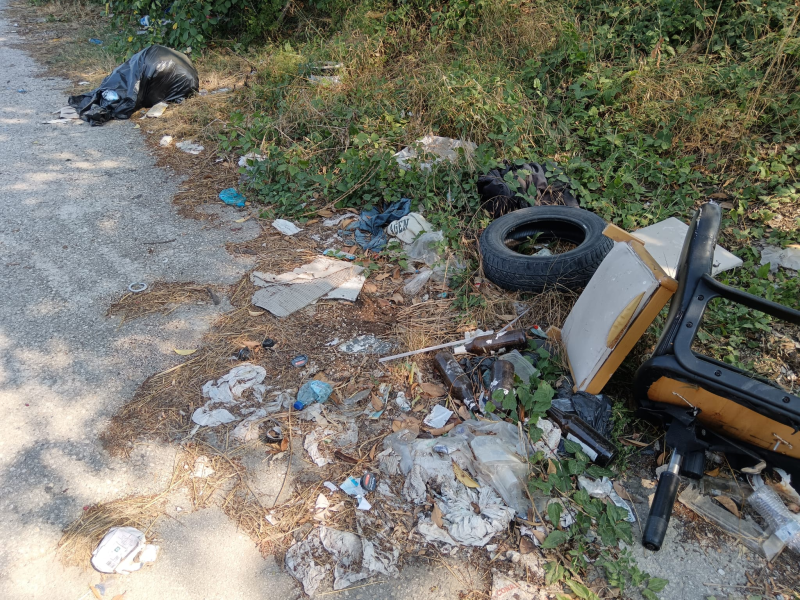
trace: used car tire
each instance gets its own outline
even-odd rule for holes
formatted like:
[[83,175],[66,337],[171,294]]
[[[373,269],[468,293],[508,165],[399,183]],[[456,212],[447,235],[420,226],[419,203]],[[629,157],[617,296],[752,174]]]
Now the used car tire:
[[[493,283],[507,290],[542,292],[548,289],[566,288],[572,290],[584,287],[588,282],[606,255],[613,248],[613,241],[602,234],[607,224],[602,218],[584,209],[561,206],[543,206],[526,208],[509,213],[492,222],[481,235],[480,244],[484,273]],[[529,256],[514,251],[505,244],[506,240],[523,240],[540,231],[538,240],[546,242],[559,239],[574,243],[577,247],[564,253],[547,256]]]

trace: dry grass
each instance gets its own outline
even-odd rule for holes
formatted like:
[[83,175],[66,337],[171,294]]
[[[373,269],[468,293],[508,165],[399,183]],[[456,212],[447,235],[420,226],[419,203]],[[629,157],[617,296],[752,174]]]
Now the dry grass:
[[225,293],[224,289],[217,286],[201,285],[194,283],[175,283],[159,281],[149,286],[147,290],[138,293],[128,292],[111,304],[107,312],[107,316],[121,316],[121,324],[127,321],[158,313],[165,315],[169,314],[181,305],[188,304],[219,303],[219,296]]

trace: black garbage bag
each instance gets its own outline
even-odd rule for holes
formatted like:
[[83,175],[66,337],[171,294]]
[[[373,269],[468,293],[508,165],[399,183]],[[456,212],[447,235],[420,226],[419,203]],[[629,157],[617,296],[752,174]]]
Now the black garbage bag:
[[160,45],[153,45],[137,53],[107,76],[98,88],[91,93],[70,97],[68,102],[71,107],[75,108],[81,118],[93,125],[101,125],[111,119],[128,119],[139,108],[149,108],[160,102],[179,102],[198,90],[199,84],[199,76],[191,61],[185,54]]
[[[580,205],[566,186],[560,182],[551,184],[546,180],[544,168],[536,162],[519,165],[509,164],[500,169],[493,169],[478,178],[477,187],[481,200],[481,206],[489,212],[495,219],[508,213],[530,206],[525,194],[536,198],[536,205],[563,205],[576,207]],[[512,174],[517,183],[517,189],[513,192],[505,177],[508,173]]]

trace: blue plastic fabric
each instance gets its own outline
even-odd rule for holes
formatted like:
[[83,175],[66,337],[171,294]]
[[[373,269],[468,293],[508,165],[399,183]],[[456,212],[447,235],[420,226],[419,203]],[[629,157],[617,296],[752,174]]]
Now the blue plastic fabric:
[[313,402],[324,403],[329,397],[333,390],[332,386],[324,381],[312,380],[307,382],[300,388],[297,396],[297,400],[294,404],[294,410],[301,410]]
[[356,243],[364,249],[379,252],[387,245],[387,238],[384,228],[389,224],[409,214],[411,207],[411,199],[403,198],[393,203],[382,212],[374,208],[367,211],[362,211],[359,220],[350,225],[347,229],[353,231]]
[[219,193],[219,197],[225,204],[232,205],[236,207],[244,207],[246,200],[244,196],[237,192],[235,188],[230,188],[223,190]]

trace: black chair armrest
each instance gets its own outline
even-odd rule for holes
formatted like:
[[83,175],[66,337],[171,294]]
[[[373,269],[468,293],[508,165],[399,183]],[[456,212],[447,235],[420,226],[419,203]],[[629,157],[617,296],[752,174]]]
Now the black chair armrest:
[[800,311],[776,303],[750,294],[735,288],[726,285],[714,280],[711,276],[706,274],[703,277],[704,284],[713,291],[715,295],[728,299],[752,309],[760,311],[784,321],[796,324],[800,324]]

